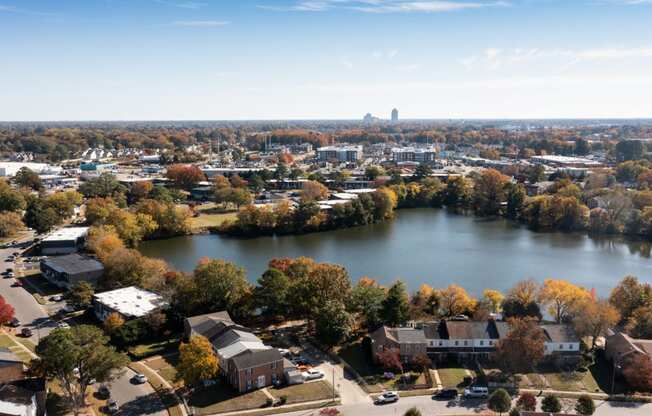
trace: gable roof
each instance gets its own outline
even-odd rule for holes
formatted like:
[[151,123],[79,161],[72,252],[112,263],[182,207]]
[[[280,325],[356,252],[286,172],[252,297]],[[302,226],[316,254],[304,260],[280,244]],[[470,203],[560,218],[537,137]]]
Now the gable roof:
[[619,358],[623,358],[632,353],[638,353],[647,355],[652,357],[652,340],[635,339],[622,332],[619,332],[606,338],[606,346],[607,350],[617,353]]
[[570,325],[560,324],[544,324],[539,326],[543,329],[547,342],[563,343],[566,342],[566,343],[571,342],[571,343],[580,342],[580,340],[573,329]]
[[7,348],[0,348],[0,361],[4,362],[15,363],[24,363],[19,358],[17,355]]
[[277,349],[268,347],[270,349],[256,351],[248,350],[232,358],[233,365],[239,370],[256,367],[270,363],[283,360],[283,358]]

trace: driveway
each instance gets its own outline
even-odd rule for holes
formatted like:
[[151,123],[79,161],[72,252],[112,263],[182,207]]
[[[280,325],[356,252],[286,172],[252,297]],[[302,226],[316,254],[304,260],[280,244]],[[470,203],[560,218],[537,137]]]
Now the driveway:
[[325,378],[329,383],[334,384],[336,389],[340,395],[342,405],[371,404],[372,401],[368,394],[356,383],[354,378],[344,372],[342,366],[338,365],[327,355],[307,344],[303,346],[303,354],[314,364],[316,368],[324,372]]
[[124,374],[110,384],[111,397],[117,401],[119,408],[118,415],[131,416],[143,415],[164,416],[168,416],[167,410],[160,400],[158,395],[149,383],[139,384],[132,384],[131,379],[136,373],[130,369],[126,368]]

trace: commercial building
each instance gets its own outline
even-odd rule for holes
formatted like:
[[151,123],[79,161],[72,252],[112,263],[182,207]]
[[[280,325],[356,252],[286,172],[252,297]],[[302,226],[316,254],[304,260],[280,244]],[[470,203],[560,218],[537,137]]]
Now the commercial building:
[[397,109],[395,108],[394,108],[391,113],[391,121],[394,123],[398,122],[399,118],[399,113]]
[[59,174],[63,169],[59,166],[54,166],[44,163],[22,162],[0,162],[0,177],[13,177],[19,170],[23,168],[27,168],[34,172],[38,174]]
[[529,159],[534,163],[543,164],[557,167],[568,168],[594,168],[603,166],[603,164],[597,161],[585,158],[556,155],[543,155],[541,156],[533,156]]
[[42,259],[40,263],[40,269],[43,275],[48,281],[57,286],[62,288],[69,289],[76,284],[80,282],[87,282],[92,285],[96,285],[104,271],[103,265],[97,260],[74,253],[67,255]]
[[110,314],[115,313],[119,314],[124,320],[135,319],[144,317],[151,313],[161,309],[167,306],[165,300],[158,294],[141,289],[133,286],[100,293],[93,296],[93,305],[96,316],[100,321],[104,321]]
[[57,255],[74,253],[84,246],[89,227],[69,227],[67,228],[62,228],[53,232],[43,239],[40,244],[40,250],[43,255]]
[[401,147],[399,148],[392,148],[392,160],[397,163],[406,162],[413,162],[424,163],[433,162],[436,157],[436,149],[433,147],[422,148],[406,147]]
[[[188,318],[184,321],[185,333],[186,338],[196,335],[204,336],[211,342],[213,349],[219,360],[220,373],[237,391],[241,393],[275,384],[283,379],[284,375],[289,374],[291,378],[296,375],[291,367],[289,367],[278,350],[266,345],[249,329],[233,322],[227,311],[212,313]],[[288,383],[293,380],[288,377]]]
[[322,147],[317,149],[317,156],[320,161],[327,161],[336,160],[342,162],[354,162],[361,159],[363,154],[363,147],[359,145],[357,146],[332,146]]

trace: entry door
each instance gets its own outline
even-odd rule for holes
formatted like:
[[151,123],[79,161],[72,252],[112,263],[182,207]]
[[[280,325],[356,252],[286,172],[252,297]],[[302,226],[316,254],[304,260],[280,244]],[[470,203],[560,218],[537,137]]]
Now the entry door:
[[257,378],[257,386],[258,388],[262,388],[266,386],[266,379],[265,375],[262,375]]

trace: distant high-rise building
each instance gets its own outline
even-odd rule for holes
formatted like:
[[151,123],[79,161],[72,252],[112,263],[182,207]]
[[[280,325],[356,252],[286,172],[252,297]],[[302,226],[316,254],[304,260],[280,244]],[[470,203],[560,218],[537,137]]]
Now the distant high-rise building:
[[394,108],[391,113],[391,121],[394,122],[398,122],[399,117],[398,110],[395,108]]

